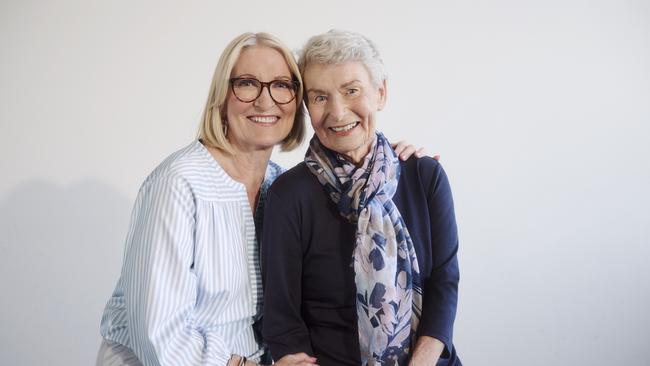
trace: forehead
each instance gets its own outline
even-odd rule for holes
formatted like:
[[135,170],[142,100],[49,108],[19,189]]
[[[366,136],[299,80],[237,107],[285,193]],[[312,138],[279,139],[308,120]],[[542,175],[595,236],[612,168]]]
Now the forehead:
[[303,76],[305,83],[308,88],[339,87],[343,84],[356,80],[362,83],[366,83],[370,84],[371,81],[369,72],[363,63],[358,61],[349,61],[344,63],[334,64],[310,64],[306,69]]
[[291,77],[290,69],[282,53],[275,49],[267,46],[259,45],[255,45],[244,48],[241,52],[232,71],[232,77],[242,75],[252,75],[263,81],[274,79],[280,77]]

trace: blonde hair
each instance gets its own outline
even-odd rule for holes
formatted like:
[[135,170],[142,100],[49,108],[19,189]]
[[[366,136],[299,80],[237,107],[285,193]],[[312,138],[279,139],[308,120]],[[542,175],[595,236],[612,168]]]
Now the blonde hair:
[[372,83],[378,87],[386,80],[386,75],[383,63],[377,45],[368,38],[360,34],[354,32],[332,29],[330,31],[311,37],[300,52],[299,61],[299,71],[304,74],[306,68],[312,63],[335,65],[350,61],[357,61],[362,63],[366,68],[370,75]]
[[302,101],[303,95],[302,80],[298,66],[292,53],[279,39],[267,33],[253,33],[247,32],[233,39],[223,51],[216,67],[203,113],[198,136],[201,141],[208,146],[216,148],[233,155],[234,151],[224,132],[224,108],[228,95],[231,73],[243,49],[256,45],[267,46],[280,52],[284,57],[290,70],[293,79],[299,83],[295,101],[297,108],[291,131],[281,143],[281,151],[289,151],[299,146],[304,139],[305,131],[305,113]]

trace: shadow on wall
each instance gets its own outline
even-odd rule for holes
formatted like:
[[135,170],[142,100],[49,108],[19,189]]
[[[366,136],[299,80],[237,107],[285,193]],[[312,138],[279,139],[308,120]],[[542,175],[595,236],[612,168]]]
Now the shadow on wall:
[[103,308],[111,293],[120,270],[124,243],[132,201],[105,184],[98,182],[85,182],[65,187],[42,181],[23,184],[0,200],[0,291],[2,298],[0,304],[0,365],[89,365],[94,363],[100,340],[99,325]]

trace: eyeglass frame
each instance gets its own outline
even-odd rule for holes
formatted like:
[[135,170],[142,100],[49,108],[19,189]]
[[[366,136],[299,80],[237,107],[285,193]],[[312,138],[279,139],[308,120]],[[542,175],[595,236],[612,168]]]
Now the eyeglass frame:
[[[231,90],[236,99],[244,103],[252,103],[256,101],[261,95],[265,87],[267,88],[270,97],[276,104],[283,105],[290,103],[295,100],[300,83],[296,80],[287,81],[289,80],[276,79],[268,82],[263,82],[253,77],[235,77],[229,79]],[[260,83],[260,87],[258,95],[253,99],[249,101],[245,101],[239,98],[236,93],[234,89],[234,82],[239,80],[254,80]],[[270,87],[272,83],[281,81],[288,82],[294,86],[293,94],[292,98],[288,101],[283,103],[276,101],[272,94]]]

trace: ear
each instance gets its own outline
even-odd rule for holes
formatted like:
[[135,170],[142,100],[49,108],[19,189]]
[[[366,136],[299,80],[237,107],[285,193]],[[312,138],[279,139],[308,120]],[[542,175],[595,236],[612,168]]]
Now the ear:
[[385,79],[381,84],[378,89],[378,98],[379,96],[377,110],[380,111],[384,108],[386,102],[387,96],[387,82]]

